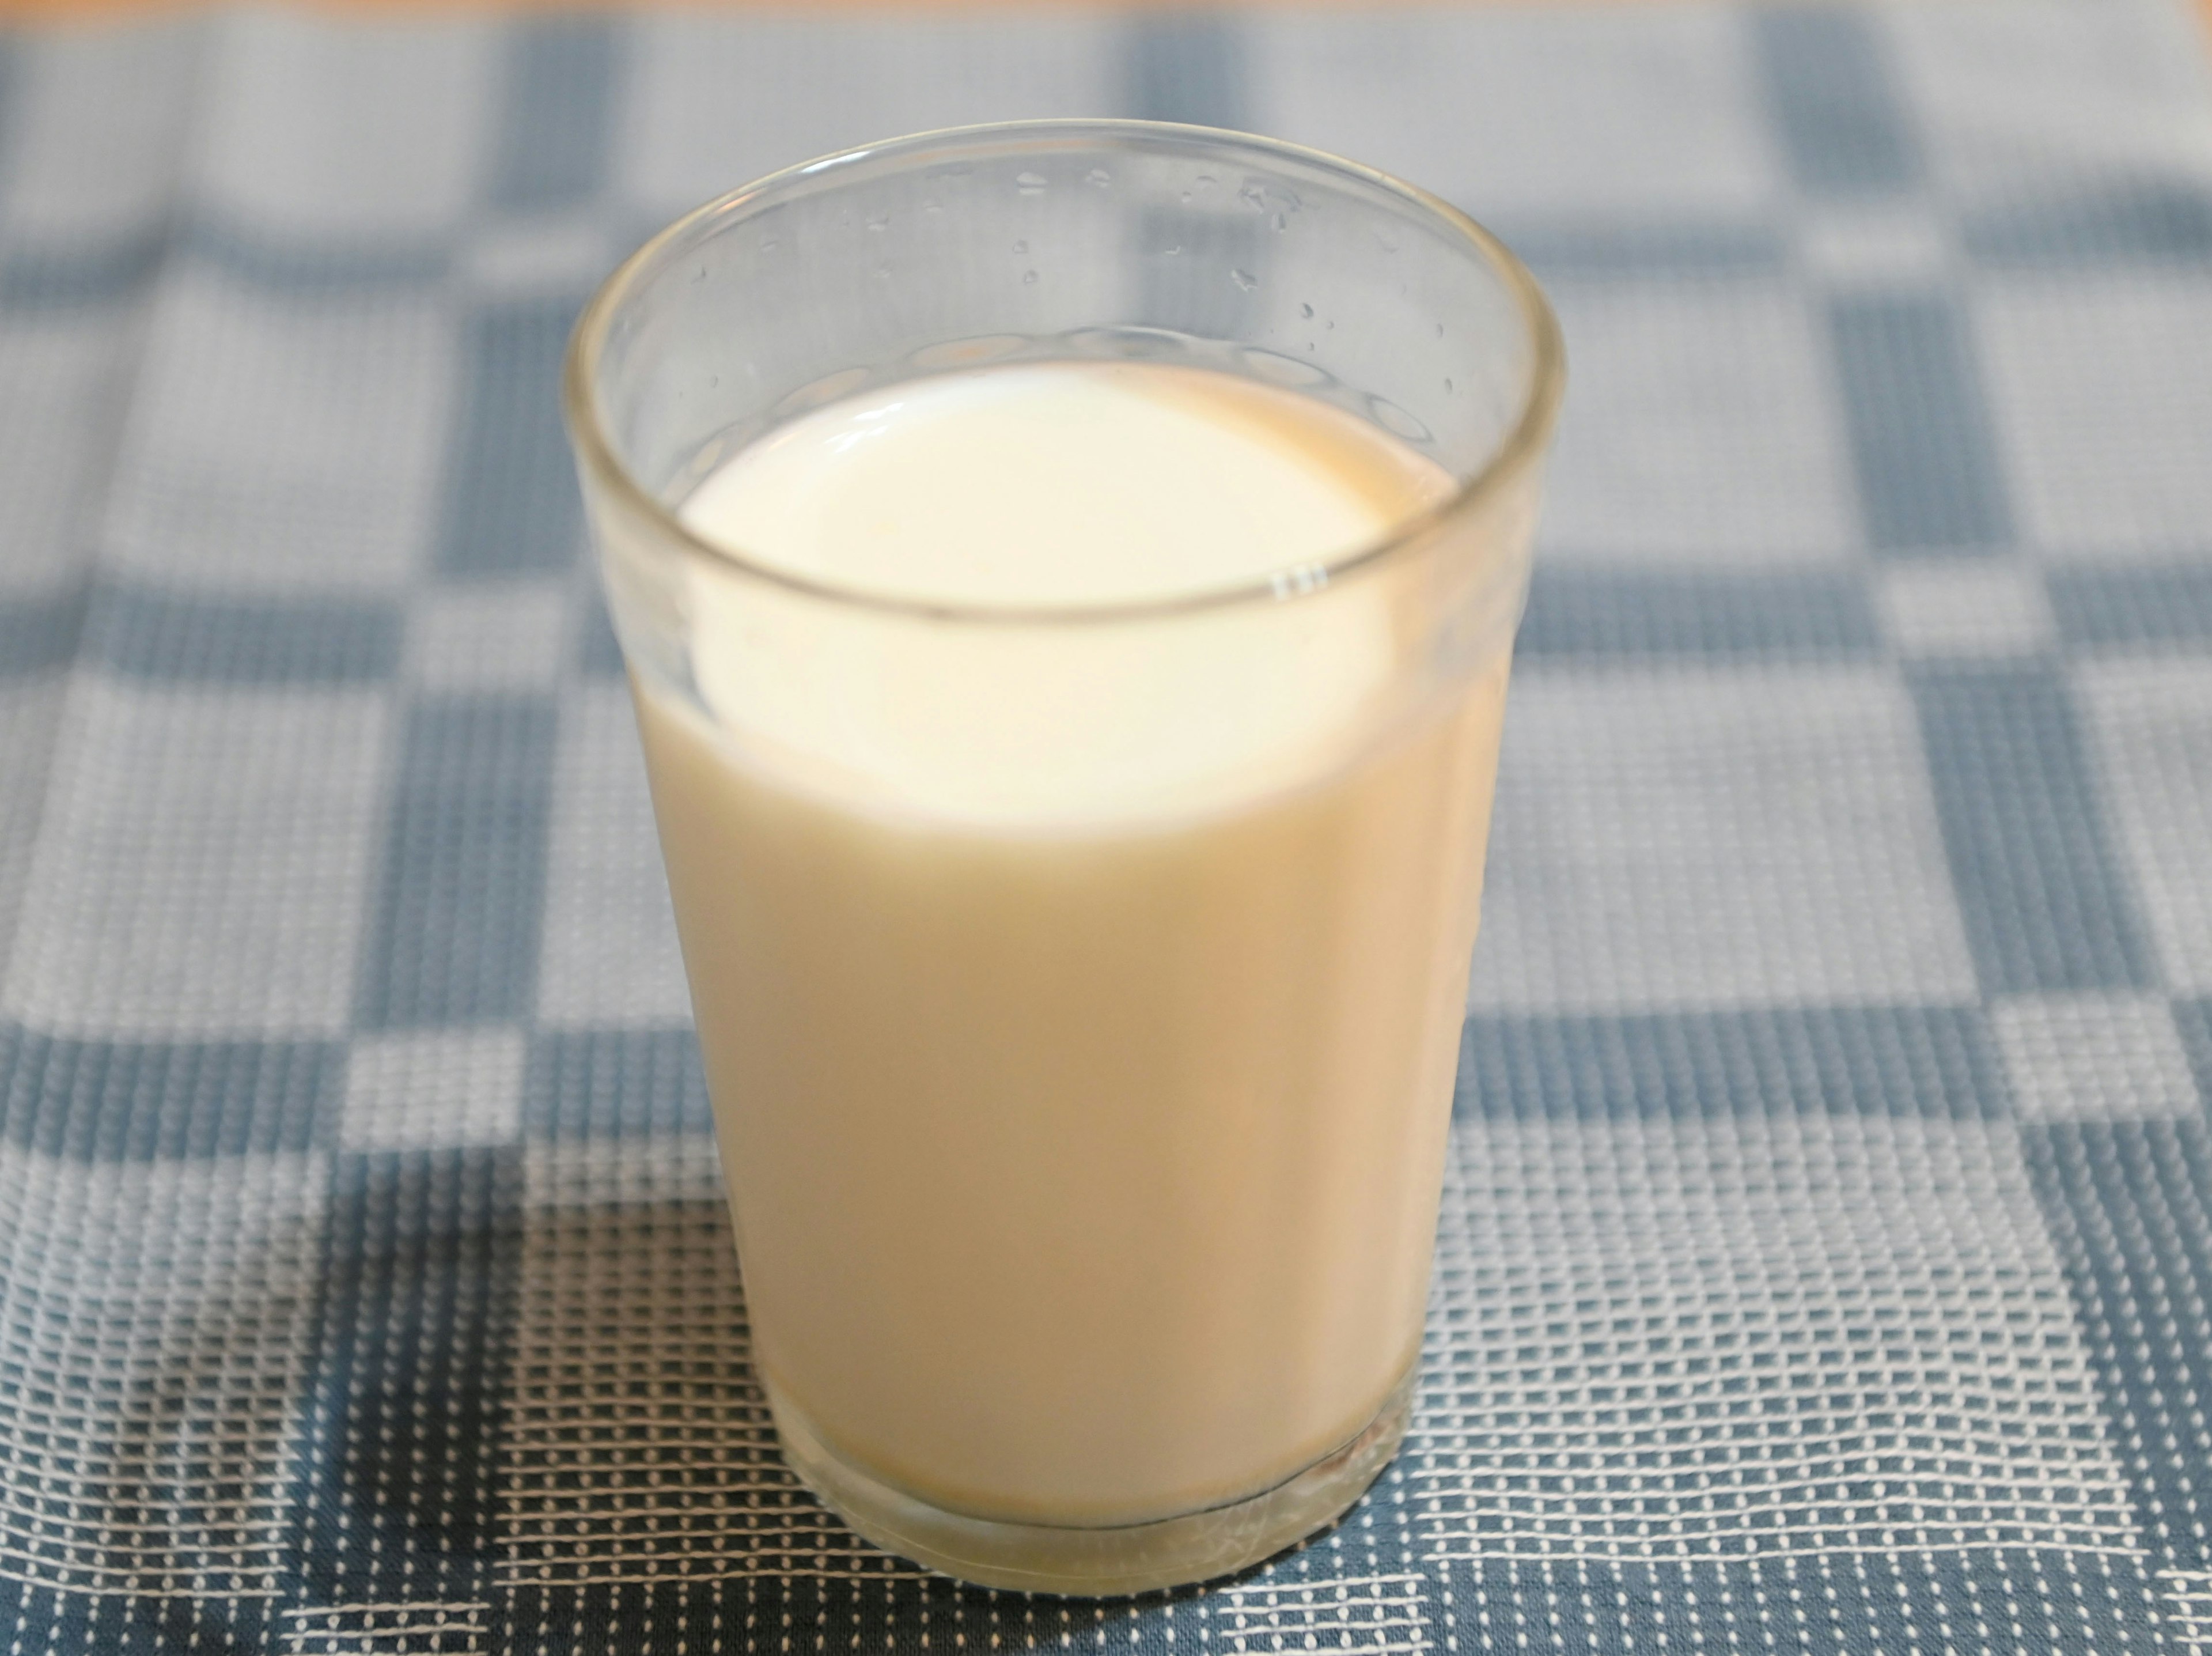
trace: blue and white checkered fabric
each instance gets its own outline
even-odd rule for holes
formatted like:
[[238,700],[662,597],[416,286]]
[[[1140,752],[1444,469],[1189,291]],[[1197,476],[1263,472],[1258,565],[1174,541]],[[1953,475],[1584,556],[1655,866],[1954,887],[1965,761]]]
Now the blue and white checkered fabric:
[[[268,12],[13,37],[0,52],[0,1611],[8,1652],[840,1651],[1945,1652],[2212,1650],[2212,82],[2188,15],[2160,0],[1936,0],[1893,9],[1666,7],[1112,15],[1084,12],[376,21]],[[743,1307],[629,710],[588,576],[552,393],[556,356],[582,293],[628,244],[678,210],[776,164],[892,131],[993,117],[1109,110],[1261,128],[1370,159],[1451,194],[1523,248],[1557,298],[1576,366],[1508,735],[1418,1428],[1401,1460],[1336,1532],[1213,1589],[1094,1604],[962,1590],[858,1545],[782,1470],[747,1364]]]

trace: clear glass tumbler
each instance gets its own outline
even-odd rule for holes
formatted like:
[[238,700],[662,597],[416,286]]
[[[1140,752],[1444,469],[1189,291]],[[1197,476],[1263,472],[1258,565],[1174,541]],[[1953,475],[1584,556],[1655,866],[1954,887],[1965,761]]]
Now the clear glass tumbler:
[[[1284,143],[1200,128],[1067,120],[935,132],[846,152],[750,185],[683,218],[622,265],[582,315],[567,364],[566,410],[639,716],[734,1218],[757,1367],[791,1466],[864,1537],[951,1575],[991,1586],[1086,1595],[1139,1591],[1228,1574],[1314,1533],[1345,1512],[1395,1452],[1410,1410],[1510,656],[1563,362],[1555,323],[1532,278],[1492,237],[1443,201],[1365,167]],[[935,604],[808,580],[693,535],[677,514],[690,490],[737,449],[810,409],[872,387],[999,362],[1168,361],[1237,373],[1351,411],[1443,466],[1457,492],[1375,545],[1231,588],[1148,601],[1043,608]]]

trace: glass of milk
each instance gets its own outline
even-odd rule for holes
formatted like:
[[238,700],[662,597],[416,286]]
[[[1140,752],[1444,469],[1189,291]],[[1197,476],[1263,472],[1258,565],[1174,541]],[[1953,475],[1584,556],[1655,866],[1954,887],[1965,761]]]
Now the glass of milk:
[[635,695],[732,1204],[758,1369],[791,1466],[864,1537],[956,1578],[999,1586],[1085,1595],[1146,1590],[1234,1572],[1325,1527],[1352,1504],[1399,1445],[1409,1413],[1511,647],[1563,362],[1555,322],[1528,272],[1489,235],[1442,200],[1361,166],[1272,141],[1182,126],[1070,120],[935,132],[847,152],[757,182],[678,221],[621,266],[581,318],[567,367],[567,412]]

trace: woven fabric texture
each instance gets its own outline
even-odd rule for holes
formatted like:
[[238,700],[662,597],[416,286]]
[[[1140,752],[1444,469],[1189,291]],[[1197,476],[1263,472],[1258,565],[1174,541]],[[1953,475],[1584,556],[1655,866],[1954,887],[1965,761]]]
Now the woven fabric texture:
[[[2167,0],[1932,0],[1891,8],[1619,7],[411,19],[264,11],[12,35],[0,45],[0,1644],[14,1653],[780,1652],[2127,1653],[2212,1647],[2212,83],[2192,20]],[[1244,1578],[1199,1591],[1090,1604],[961,1589],[857,1543],[783,1470],[748,1364],[743,1302],[630,715],[590,571],[553,396],[557,352],[585,292],[626,247],[674,213],[769,167],[893,131],[981,119],[1106,111],[1250,127],[1341,150],[1429,183],[1501,229],[1554,295],[1574,368],[1507,737],[1417,1428],[1397,1464],[1333,1534]]]

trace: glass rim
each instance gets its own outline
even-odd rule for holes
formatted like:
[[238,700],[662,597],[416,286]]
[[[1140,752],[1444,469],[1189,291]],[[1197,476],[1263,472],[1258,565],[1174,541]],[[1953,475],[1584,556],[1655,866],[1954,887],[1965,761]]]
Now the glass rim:
[[[1139,620],[1318,595],[1343,577],[1398,561],[1447,523],[1477,514],[1539,459],[1549,437],[1564,391],[1565,344],[1551,305],[1531,272],[1494,234],[1441,197],[1385,172],[1315,148],[1229,129],[1116,118],[1052,118],[934,129],[856,146],[772,172],[686,212],[646,240],[607,277],[584,307],[571,333],[562,366],[562,406],[579,461],[597,484],[688,552],[757,580],[842,607],[927,620],[1036,625]],[[1395,197],[1456,233],[1504,283],[1517,309],[1531,349],[1529,372],[1518,408],[1493,451],[1443,499],[1331,559],[1302,569],[1297,583],[1272,574],[1156,599],[1006,606],[918,598],[803,575],[699,534],[634,475],[601,420],[595,393],[599,364],[617,311],[673,249],[746,207],[872,160],[990,139],[1113,137],[1116,136],[1220,142],[1331,171]]]

